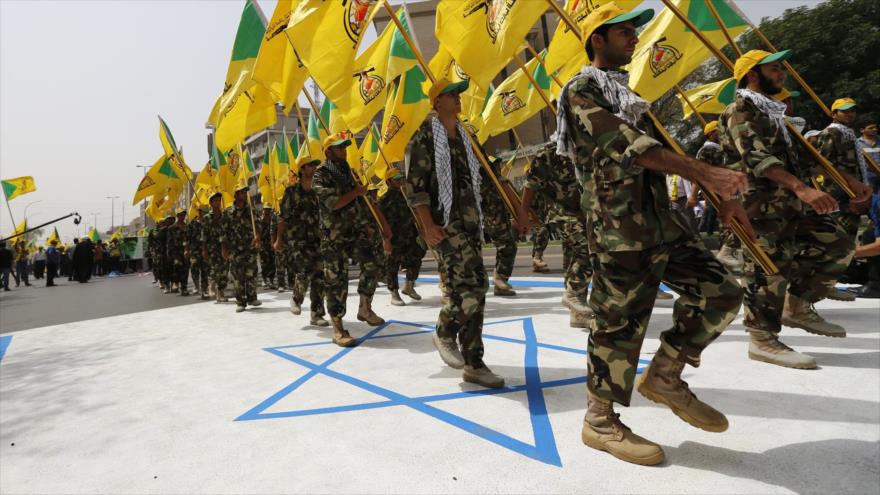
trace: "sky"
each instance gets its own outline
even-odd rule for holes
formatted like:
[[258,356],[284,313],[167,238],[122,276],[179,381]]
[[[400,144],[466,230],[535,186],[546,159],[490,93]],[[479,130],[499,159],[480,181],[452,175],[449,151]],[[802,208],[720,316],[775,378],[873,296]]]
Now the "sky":
[[[16,223],[26,217],[31,227],[75,211],[81,214],[84,222],[77,228],[70,219],[56,224],[64,242],[85,233],[96,222],[100,231],[131,220],[140,210],[130,202],[144,170],[138,165],[152,165],[163,153],[158,137],[158,114],[166,120],[192,169],[198,170],[207,160],[205,121],[222,87],[244,0],[66,0],[62,1],[0,0],[0,179],[33,175],[38,191],[14,199],[10,204]],[[785,9],[820,3],[812,0],[738,0],[738,4],[753,21],[780,15]],[[5,204],[0,213],[0,231],[5,237],[14,229]],[[258,1],[268,19],[271,15],[275,0]],[[662,9],[661,1],[644,1],[644,6]],[[365,37],[365,45],[375,38],[374,30]]]

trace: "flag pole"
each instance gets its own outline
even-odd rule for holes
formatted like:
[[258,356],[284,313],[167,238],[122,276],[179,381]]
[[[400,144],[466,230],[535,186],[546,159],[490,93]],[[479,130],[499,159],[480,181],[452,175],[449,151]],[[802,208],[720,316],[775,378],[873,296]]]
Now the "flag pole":
[[[786,126],[790,135],[793,135],[797,140],[812,156],[822,167],[825,171],[841,188],[846,193],[849,198],[854,198],[855,194],[841,173],[823,156],[816,150],[814,146],[805,139],[791,123],[786,120]],[[683,13],[669,0],[662,0],[669,10],[688,27],[713,54],[726,65],[732,73],[734,64],[695,26],[687,16]],[[727,29],[723,22],[719,27],[723,30]]]
[[707,124],[706,120],[700,113],[690,100],[686,95],[684,91],[679,84],[680,83],[675,83],[674,88],[678,94],[699,120],[704,128]]
[[[514,55],[513,58],[520,69],[524,73],[539,95],[544,101],[547,106],[556,117],[557,111],[552,102],[543,90],[538,84],[518,55]],[[539,57],[537,59],[540,64],[541,60]],[[542,68],[543,64],[541,64]]]
[[[476,136],[468,136],[472,148],[493,184],[499,192],[501,197],[509,211],[515,218],[519,214],[494,173],[477,141]],[[424,73],[433,84],[436,80],[421,52],[416,46],[409,34],[403,27],[387,0],[381,0],[385,9],[408,45],[415,55]]]
[[17,225],[14,219],[9,202],[8,195],[7,197],[4,191],[4,197],[7,207],[10,218],[12,220],[13,232],[14,232],[17,227]]
[[[752,241],[745,231],[742,225],[735,219],[731,219],[729,226],[734,234],[750,252],[755,260],[767,274],[774,274],[778,273],[778,269],[762,248]],[[652,112],[648,111],[648,115],[651,119],[657,129],[676,153],[685,156],[685,153],[671,137],[666,130]],[[568,25],[572,33],[579,38],[581,37],[581,31],[579,26],[563,11],[559,7],[553,0],[547,0],[560,17],[562,21]],[[720,211],[721,201],[716,193],[701,186],[701,187],[707,199],[716,209]],[[719,51],[719,55],[723,56]]]
[[722,30],[723,34],[727,41],[738,57],[742,56],[742,52],[735,42],[729,31],[724,27],[725,25],[712,0],[704,0],[707,7],[718,25]]

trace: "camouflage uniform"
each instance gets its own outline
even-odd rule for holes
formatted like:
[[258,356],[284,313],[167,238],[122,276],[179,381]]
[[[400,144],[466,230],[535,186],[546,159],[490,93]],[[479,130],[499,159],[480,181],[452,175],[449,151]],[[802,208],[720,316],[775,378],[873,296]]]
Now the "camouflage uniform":
[[157,264],[156,247],[157,242],[155,233],[156,229],[155,228],[148,231],[147,238],[146,259],[154,278],[154,283],[159,281]]
[[208,288],[208,261],[203,257],[202,248],[203,244],[202,237],[203,224],[201,219],[197,217],[187,224],[187,241],[189,252],[190,270],[195,290],[200,293],[207,294]]
[[573,167],[569,160],[556,154],[556,143],[549,143],[539,150],[526,175],[527,180],[525,186],[530,189],[547,193],[549,203],[554,205],[554,217],[549,219],[547,223],[558,223],[562,225],[563,248],[570,253],[570,262],[566,264],[565,284],[567,289],[581,295],[586,296],[592,272],[589,257],[588,238],[586,228],[586,218],[580,207],[581,189]]
[[484,367],[482,360],[484,348],[481,338],[488,280],[481,253],[481,229],[479,211],[469,170],[466,151],[467,142],[460,136],[449,140],[451,178],[452,182],[452,203],[448,225],[444,225],[444,213],[439,197],[439,185],[434,162],[434,140],[430,114],[414,135],[408,146],[406,161],[406,182],[403,189],[410,207],[427,206],[430,210],[434,223],[441,226],[447,237],[434,248],[442,260],[442,268],[445,272],[449,298],[440,311],[437,326],[437,335],[441,338],[458,340],[465,363],[476,368]]
[[545,251],[549,243],[550,237],[550,229],[548,225],[549,215],[549,206],[544,194],[535,194],[532,205],[540,223],[534,227],[532,235],[533,248],[532,253],[532,258],[542,258]]
[[324,303],[324,271],[320,241],[321,235],[318,198],[314,190],[306,191],[300,183],[286,188],[281,203],[279,217],[286,225],[284,236],[285,245],[284,254],[288,260],[295,260],[296,273],[292,289],[292,299],[299,304],[303,303],[305,291],[309,290],[312,313],[321,317],[325,314]]
[[167,255],[168,235],[168,231],[170,227],[162,226],[158,226],[155,235],[154,259],[155,269],[157,270],[158,278],[163,287],[170,290],[171,280],[171,271],[169,265],[170,263]]
[[166,259],[169,264],[169,277],[172,282],[178,284],[181,293],[186,293],[189,274],[189,261],[185,255],[185,251],[187,247],[187,228],[186,224],[181,224],[176,222],[168,228],[166,244]]
[[[490,239],[496,249],[495,275],[505,281],[511,276],[514,267],[517,250],[516,238],[513,232],[512,219],[498,189],[490,178],[484,167],[480,167],[481,178],[480,193],[482,201],[483,225],[484,234]],[[499,161],[497,160],[491,164],[496,177],[501,184],[509,184],[508,180],[500,173]]]
[[[715,166],[724,166],[724,154],[722,148],[711,141],[707,140],[700,149],[696,153],[696,159]],[[708,221],[711,225],[707,230],[708,233],[713,233],[717,222],[717,212],[712,204],[706,201],[706,208],[704,212],[704,222],[711,217]],[[725,229],[721,237],[721,243],[735,249],[740,249],[740,244],[739,239],[734,235],[729,230]]]
[[424,242],[420,237],[412,213],[407,204],[400,188],[390,188],[387,192],[378,202],[378,206],[393,230],[391,239],[392,249],[391,254],[386,256],[385,271],[385,280],[389,290],[399,290],[398,272],[402,269],[406,270],[406,280],[415,282],[418,278],[423,258],[426,253]]
[[275,254],[272,249],[272,241],[275,237],[276,229],[276,217],[274,213],[267,219],[261,215],[257,223],[257,230],[260,236],[261,246],[259,252],[260,267],[263,283],[266,286],[273,285],[276,274],[276,263]]
[[233,205],[224,212],[224,227],[221,242],[225,242],[229,249],[231,254],[229,266],[234,285],[235,297],[239,307],[257,299],[256,285],[257,271],[257,251],[253,244],[254,240],[253,224],[251,222],[250,206],[238,207]]
[[585,76],[572,81],[566,90],[563,107],[574,146],[575,162],[583,189],[581,204],[586,214],[591,256],[594,271],[590,305],[595,313],[588,345],[589,391],[593,396],[629,405],[641,347],[661,281],[681,295],[674,303],[673,326],[660,334],[661,347],[668,356],[695,367],[699,365],[701,351],[719,336],[736,315],[742,300],[742,288],[687,227],[685,219],[671,208],[664,174],[640,167],[635,160],[643,153],[661,144],[650,136],[656,132],[644,116],[637,127],[649,130],[646,134],[614,115],[617,110],[604,97],[603,90],[593,77]]
[[377,235],[377,225],[361,199],[357,198],[338,210],[333,210],[334,205],[341,196],[354,189],[355,185],[347,162],[336,162],[326,161],[316,169],[313,181],[313,188],[318,198],[321,226],[321,250],[324,262],[325,291],[328,311],[331,317],[342,318],[346,311],[346,300],[348,292],[348,277],[349,259],[356,260],[360,266],[359,294],[371,298],[375,292],[381,267],[381,248],[376,252],[375,236]]
[[[842,131],[834,127],[830,126],[824,129],[819,136],[818,148],[821,154],[833,164],[853,177],[865,181],[860,168],[855,140],[849,141]],[[855,248],[855,238],[858,231],[861,215],[850,212],[849,207],[850,200],[847,194],[833,181],[825,181],[830,183],[829,192],[838,202],[840,206],[840,212],[834,213],[853,242],[852,250]]]
[[202,243],[206,246],[208,253],[208,266],[211,284],[218,293],[226,289],[228,282],[229,262],[222,257],[221,239],[224,237],[224,213],[222,212],[216,215],[212,212],[204,216],[203,220],[202,237]]
[[768,168],[778,166],[802,180],[809,181],[808,167],[799,166],[798,149],[786,144],[782,131],[771,118],[757,110],[753,103],[738,95],[719,117],[719,137],[724,148],[726,167],[748,172],[749,188],[744,197],[744,206],[758,238],[758,244],[779,268],[779,275],[768,276],[750,255],[746,257],[743,281],[746,289],[745,308],[745,327],[777,333],[781,330],[781,319],[785,293],[795,256],[802,245],[812,247],[799,255],[801,260],[811,266],[812,276],[798,281],[792,280],[789,289],[793,294],[811,302],[820,300],[847,266],[844,262],[838,270],[838,260],[828,258],[826,248],[845,235],[837,221],[831,215],[820,215],[800,201],[794,193],[764,176]]

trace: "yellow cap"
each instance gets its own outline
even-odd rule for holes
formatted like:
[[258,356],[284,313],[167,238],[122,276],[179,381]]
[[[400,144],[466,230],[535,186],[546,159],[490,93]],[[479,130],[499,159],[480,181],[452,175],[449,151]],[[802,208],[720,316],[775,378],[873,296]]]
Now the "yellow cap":
[[632,21],[635,27],[637,28],[645,24],[653,18],[655,10],[651,9],[636,10],[629,12],[621,8],[615,2],[609,2],[590,12],[582,25],[582,46],[586,47],[588,41],[593,32],[601,26],[607,24],[615,24],[628,21]]
[[752,69],[756,66],[776,61],[780,61],[787,60],[792,54],[792,50],[784,50],[776,53],[772,53],[761,50],[750,50],[737,59],[734,68],[734,78],[738,83]]
[[468,89],[469,85],[469,81],[465,80],[454,83],[445,78],[441,78],[434,82],[428,91],[429,101],[433,103],[436,98],[441,95],[452,92],[462,93]]
[[846,97],[848,98],[841,98],[834,101],[831,108],[831,111],[835,111],[839,110],[843,111],[851,109],[857,105],[854,99]]
[[239,181],[236,185],[234,192],[238,192],[244,190],[248,190],[249,186],[247,182],[245,181]]
[[338,132],[328,136],[323,142],[323,150],[326,151],[329,147],[336,146],[344,146],[346,147],[352,144],[351,140],[346,132]]
[[321,160],[310,156],[303,156],[298,158],[296,162],[296,166],[298,170],[305,166],[309,165],[313,165],[318,166],[321,162]]
[[711,132],[716,131],[718,126],[718,120],[714,120],[709,122],[704,126],[703,132],[704,130],[704,135],[708,136]]

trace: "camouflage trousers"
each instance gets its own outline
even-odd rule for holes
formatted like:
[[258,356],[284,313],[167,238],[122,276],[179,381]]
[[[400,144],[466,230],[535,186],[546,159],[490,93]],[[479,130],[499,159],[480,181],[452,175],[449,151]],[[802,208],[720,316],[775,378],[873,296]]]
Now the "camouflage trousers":
[[284,252],[288,258],[295,259],[296,271],[293,283],[291,284],[292,292],[291,299],[299,304],[303,303],[307,289],[310,297],[310,311],[322,316],[326,314],[324,306],[325,287],[324,280],[324,269],[321,252],[317,246],[288,244],[288,249]]
[[215,254],[213,252],[209,257],[209,266],[208,266],[210,282],[214,285],[215,290],[220,291],[225,290],[228,284],[229,262],[222,257],[219,252]]
[[295,270],[295,262],[293,254],[288,250],[283,250],[285,251],[275,253],[276,279],[276,285],[279,287],[287,287],[291,288],[294,286],[296,273]]
[[533,247],[532,252],[532,257],[542,257],[549,243],[550,237],[550,232],[546,223],[542,223],[536,227],[532,236]]
[[259,252],[260,268],[263,284],[268,285],[274,283],[276,274],[276,263],[275,254],[271,247],[268,249],[262,246]]
[[484,226],[484,231],[491,239],[496,249],[495,276],[507,281],[513,272],[517,251],[517,246],[516,239],[513,233],[511,221],[508,215],[500,218],[486,219]]
[[566,289],[580,295],[586,296],[592,276],[592,270],[589,256],[588,239],[585,220],[572,217],[567,217],[562,226],[563,248],[565,260],[563,264],[566,269],[564,281]]
[[186,290],[188,282],[190,265],[188,259],[182,256],[178,257],[175,257],[171,259],[169,276],[172,283],[177,283],[180,290]]
[[241,305],[257,299],[257,293],[256,289],[258,268],[257,265],[257,253],[253,250],[244,250],[240,251],[234,251],[230,259],[229,270],[233,279],[234,289],[234,295],[237,303]]
[[190,270],[194,288],[195,291],[207,293],[208,289],[208,284],[209,272],[207,263],[202,257],[190,257]]
[[673,327],[660,334],[661,347],[671,356],[694,367],[699,366],[701,351],[716,339],[734,318],[742,304],[743,290],[735,279],[698,239],[686,239],[643,250],[591,254],[593,269],[593,289],[590,296],[590,305],[595,313],[588,345],[588,390],[597,396],[629,406],[640,352],[661,280],[680,295],[673,308]]
[[422,264],[422,260],[426,253],[426,250],[418,238],[407,238],[404,242],[396,243],[392,242],[392,251],[390,255],[386,255],[384,267],[385,271],[385,281],[389,290],[399,290],[398,274],[401,269],[406,270],[406,279],[409,281],[414,281],[418,278]]
[[158,276],[160,283],[167,287],[173,282],[173,277],[172,279],[173,272],[171,260],[169,260],[167,256],[161,255],[157,260],[156,267],[158,270]]
[[750,220],[758,237],[758,244],[778,267],[779,273],[773,276],[767,275],[759,265],[755,263],[750,254],[746,253],[743,282],[746,290],[745,305],[745,327],[779,333],[781,329],[781,318],[786,290],[796,297],[812,302],[820,300],[833,288],[837,280],[845,271],[854,254],[855,235],[849,235],[838,214],[822,215],[810,211],[788,220],[775,217]]
[[377,247],[377,240],[368,238],[365,234],[360,234],[353,240],[346,242],[326,242],[322,240],[321,249],[324,260],[324,277],[326,304],[328,312],[331,317],[343,317],[346,312],[346,301],[348,293],[348,275],[350,259],[358,263],[360,270],[358,293],[371,298],[375,292],[384,262],[384,257],[380,243]]
[[440,309],[437,326],[437,334],[442,338],[457,339],[466,364],[476,367],[483,366],[482,359],[484,352],[482,337],[486,293],[488,289],[488,277],[482,260],[481,245],[479,239],[472,235],[451,232],[447,231],[448,238],[442,241],[435,249],[442,260],[440,268],[445,274],[445,279],[449,294],[448,302]]

